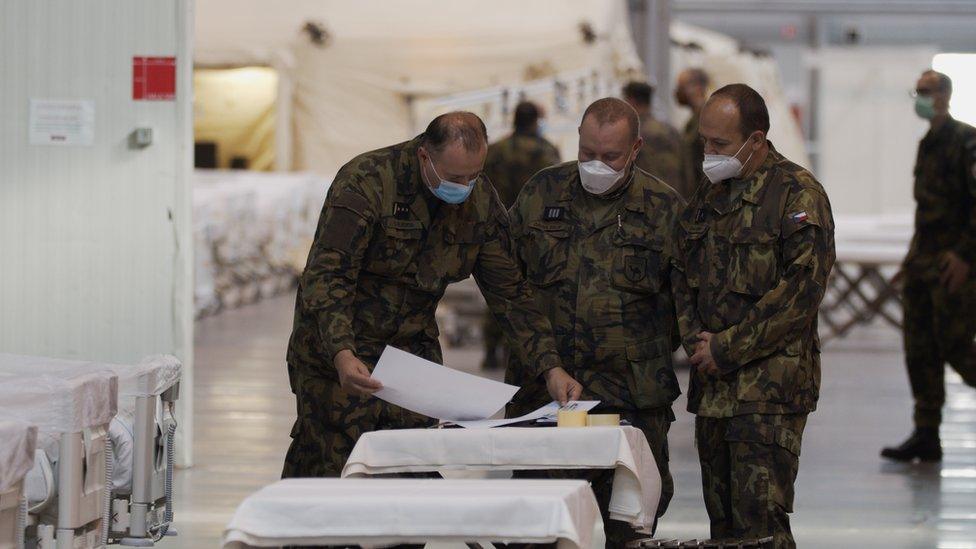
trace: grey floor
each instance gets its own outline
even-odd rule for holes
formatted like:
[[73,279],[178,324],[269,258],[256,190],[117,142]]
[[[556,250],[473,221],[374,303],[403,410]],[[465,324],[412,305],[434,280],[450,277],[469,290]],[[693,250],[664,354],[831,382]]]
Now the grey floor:
[[[828,345],[823,358],[823,382],[820,409],[811,416],[804,438],[793,525],[800,548],[861,548],[976,549],[976,393],[950,372],[949,399],[942,434],[946,455],[942,465],[902,465],[883,462],[878,456],[879,447],[901,440],[910,430],[909,394],[898,333],[881,325],[859,329],[844,340]],[[294,413],[294,403],[288,388],[283,359],[291,323],[293,296],[287,295],[204,319],[197,324],[195,389],[196,429],[194,445],[195,467],[177,472],[176,522],[181,535],[159,544],[163,548],[218,548],[221,532],[237,504],[249,493],[278,478]],[[661,537],[690,538],[707,537],[707,521],[702,502],[698,463],[693,442],[693,418],[685,412],[683,399],[674,405],[678,418],[671,431],[671,465],[676,481],[676,495],[658,530]],[[481,351],[473,347],[445,351],[445,361],[452,366],[476,373]]]

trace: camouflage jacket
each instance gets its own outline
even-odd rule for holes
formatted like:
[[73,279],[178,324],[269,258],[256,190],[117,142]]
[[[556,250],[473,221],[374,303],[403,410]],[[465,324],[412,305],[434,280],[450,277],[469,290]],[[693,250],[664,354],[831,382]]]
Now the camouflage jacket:
[[817,313],[835,257],[832,212],[823,188],[808,171],[788,161],[771,147],[765,163],[749,179],[733,179],[701,187],[683,214],[677,232],[673,282],[682,342],[691,355],[701,330],[714,333],[710,349],[723,375],[710,379],[692,369],[689,391],[689,411],[712,418],[754,413],[802,413],[814,410],[819,396],[820,366]]
[[342,349],[349,349],[371,366],[387,344],[440,363],[441,357],[434,312],[448,283],[474,276],[488,304],[525,363],[539,371],[558,364],[550,323],[538,310],[511,249],[507,214],[487,180],[481,177],[467,202],[454,206],[435,199],[421,180],[417,151],[419,139],[359,155],[339,170],[326,198],[309,258],[300,280],[293,330],[288,349],[289,372],[336,379],[332,358]]
[[952,250],[972,265],[976,265],[976,128],[950,118],[935,131],[929,131],[919,144],[915,168],[914,196],[917,204],[914,239],[906,261],[906,270],[910,275],[937,280],[939,275],[938,255],[942,252]]
[[[584,398],[599,399],[608,407],[635,409],[669,406],[680,392],[670,357],[678,342],[673,300],[671,296],[669,245],[683,202],[679,195],[664,182],[636,168],[630,182],[608,199],[591,195],[581,188],[577,162],[573,161],[549,168],[535,175],[526,185],[510,213],[517,254],[538,303],[551,321],[563,366],[584,386]],[[525,387],[518,398],[530,401],[527,409],[546,400],[544,386],[526,386],[532,378],[516,358],[509,367],[508,381]]]
[[688,201],[695,195],[696,191],[703,183],[704,175],[702,169],[702,165],[704,158],[704,148],[699,135],[699,114],[694,114],[687,122],[681,137],[682,141],[682,152],[684,181],[675,187]]
[[637,165],[643,170],[659,178],[677,190],[684,186],[682,147],[681,137],[677,130],[668,125],[649,116],[644,116],[640,122],[641,132],[644,142],[643,146],[637,157]]
[[557,164],[560,160],[558,149],[543,137],[533,134],[514,133],[508,137],[490,145],[485,163],[485,173],[497,191],[502,202],[506,209],[513,205],[523,185],[536,173],[544,168]]

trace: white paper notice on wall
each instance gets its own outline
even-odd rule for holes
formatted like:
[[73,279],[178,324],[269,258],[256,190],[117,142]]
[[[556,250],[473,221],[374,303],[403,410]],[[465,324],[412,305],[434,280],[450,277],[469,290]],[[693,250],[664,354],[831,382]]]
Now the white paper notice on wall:
[[94,143],[95,123],[95,108],[93,100],[32,99],[30,101],[30,112],[29,123],[30,145],[89,146]]

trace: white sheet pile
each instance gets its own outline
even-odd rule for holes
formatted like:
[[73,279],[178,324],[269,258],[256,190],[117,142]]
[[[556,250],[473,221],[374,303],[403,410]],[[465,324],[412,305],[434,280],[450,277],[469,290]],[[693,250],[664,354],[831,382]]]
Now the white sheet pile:
[[225,530],[224,548],[236,548],[244,546],[271,547],[284,545],[421,543],[427,541],[563,542],[564,546],[585,549],[602,545],[601,533],[603,526],[592,490],[585,481],[390,479],[286,479],[263,488],[243,501]]
[[21,481],[34,464],[34,456],[37,434],[37,427],[25,421],[17,419],[0,416],[0,493],[4,493],[10,490]]
[[654,457],[642,432],[630,426],[613,427],[559,428],[554,427],[471,429],[420,429],[376,431],[362,434],[342,471],[342,477],[348,477],[407,472],[431,472],[441,470],[522,470],[607,468],[615,470],[610,512],[612,518],[628,522],[640,528],[649,529],[653,524],[661,491],[661,482]]
[[306,173],[274,173],[238,171],[196,170],[193,177],[193,209],[195,252],[195,304],[198,317],[267,297],[291,287],[303,268],[313,238],[321,208],[332,179]]

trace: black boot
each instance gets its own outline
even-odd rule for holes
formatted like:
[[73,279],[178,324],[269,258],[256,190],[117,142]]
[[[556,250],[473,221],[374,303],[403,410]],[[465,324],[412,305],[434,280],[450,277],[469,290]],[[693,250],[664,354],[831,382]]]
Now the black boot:
[[941,442],[937,428],[917,428],[909,438],[899,446],[895,447],[884,448],[881,453],[882,457],[898,461],[909,462],[916,458],[924,462],[941,461],[942,457]]

